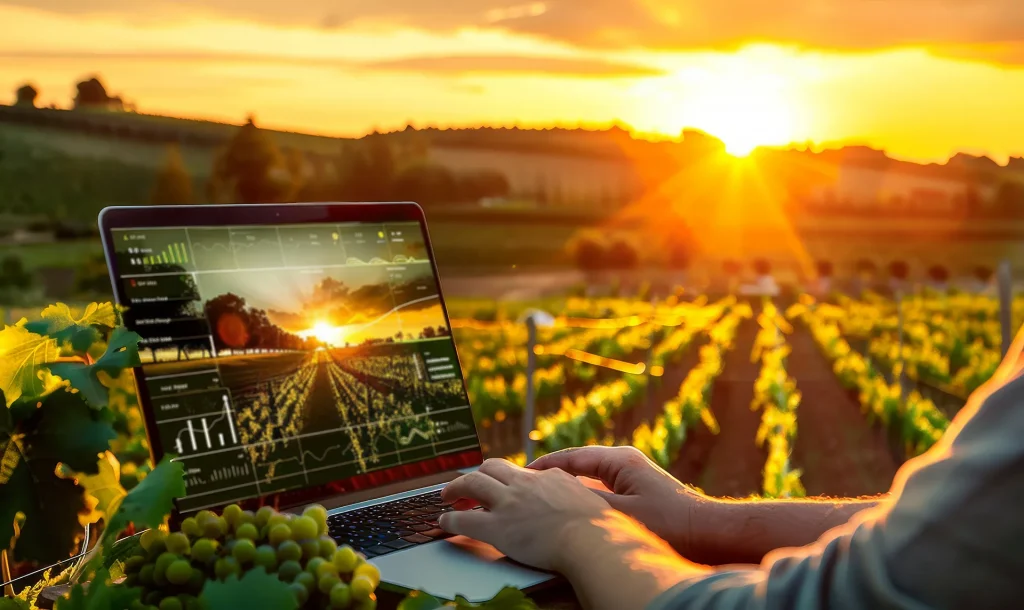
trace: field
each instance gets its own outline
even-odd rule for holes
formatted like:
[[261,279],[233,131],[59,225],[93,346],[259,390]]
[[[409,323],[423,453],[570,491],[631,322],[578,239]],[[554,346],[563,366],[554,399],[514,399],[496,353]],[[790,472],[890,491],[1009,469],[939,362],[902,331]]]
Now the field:
[[[619,299],[564,300],[555,328],[540,328],[534,377],[537,416],[531,427],[537,454],[583,444],[634,445],[679,478],[714,495],[788,497],[810,495],[853,496],[885,492],[900,464],[931,447],[966,401],[966,397],[992,374],[1000,359],[1000,332],[995,301],[986,296],[923,294],[903,300],[903,344],[900,358],[896,303],[878,296],[817,302],[807,296],[783,309],[768,301],[743,302],[731,297],[710,304],[705,300],[652,303]],[[526,393],[526,333],[522,324],[466,319],[456,320],[456,341],[467,375],[472,406],[487,454],[522,460],[522,409]],[[1016,300],[1014,312],[1018,325],[1024,317],[1024,299]]]

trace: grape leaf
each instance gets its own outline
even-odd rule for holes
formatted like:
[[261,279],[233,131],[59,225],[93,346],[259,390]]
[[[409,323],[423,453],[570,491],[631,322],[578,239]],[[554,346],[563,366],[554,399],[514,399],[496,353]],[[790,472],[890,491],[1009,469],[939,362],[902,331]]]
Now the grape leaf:
[[96,522],[101,519],[108,519],[116,512],[127,493],[120,483],[120,464],[115,456],[108,450],[100,457],[97,465],[99,470],[96,474],[76,473],[70,473],[86,491],[85,502],[90,511],[79,515],[82,525]]
[[32,332],[21,326],[6,326],[0,333],[0,387],[9,405],[23,397],[32,397],[44,395],[62,382],[38,367],[59,358],[59,349],[55,340]]
[[50,366],[50,372],[68,381],[72,387],[81,392],[89,404],[97,408],[107,406],[109,391],[98,376],[102,371],[112,378],[118,377],[124,369],[133,367],[139,363],[138,346],[140,336],[119,326],[111,334],[105,353],[92,364],[87,364],[68,362],[57,363]]
[[421,591],[412,591],[397,605],[397,610],[435,610],[444,608],[444,603],[432,596]]
[[173,509],[173,500],[185,496],[184,469],[182,463],[170,461],[170,456],[165,456],[157,466],[134,488],[124,497],[117,512],[107,521],[107,530],[115,535],[127,527],[129,523],[134,524],[137,529],[151,528],[160,526]]
[[8,418],[0,419],[0,448],[5,456],[16,455],[16,459],[5,457],[5,463],[14,464],[0,489],[0,547],[7,548],[14,534],[14,519],[19,512],[26,516],[15,550],[16,558],[51,561],[67,556],[72,549],[78,528],[78,513],[84,506],[83,489],[70,480],[59,479],[54,473],[60,463],[89,474],[97,473],[97,456],[107,450],[110,442],[116,435],[108,420],[109,413],[92,409],[82,401],[78,395],[64,391],[50,394],[19,423]]
[[85,585],[77,584],[71,590],[69,596],[60,598],[56,601],[55,610],[125,610],[136,600],[140,599],[142,588],[130,588],[123,585],[109,583],[109,573],[105,570],[99,570],[92,581]]
[[200,602],[205,610],[235,610],[240,607],[249,610],[292,610],[298,608],[298,601],[289,586],[273,575],[268,574],[263,567],[250,570],[240,579],[236,575],[232,575],[223,582],[211,579],[207,581],[200,595]]
[[432,596],[421,591],[413,591],[399,603],[397,610],[436,610],[441,609],[470,610],[476,609],[483,610],[537,610],[536,604],[521,591],[512,587],[505,587],[494,598],[482,604],[474,604],[461,597],[457,597],[455,601],[445,603]]
[[489,601],[479,605],[470,603],[461,597],[456,599],[455,607],[459,610],[478,608],[482,610],[537,610],[537,605],[524,594],[521,590],[511,587],[506,587],[499,592],[496,596]]
[[18,598],[0,597],[0,610],[31,610],[31,607],[28,601]]
[[112,328],[116,327],[116,316],[113,305],[109,302],[104,304],[92,303],[88,305],[80,317],[76,318],[73,310],[63,303],[58,303],[47,307],[40,314],[40,320],[26,323],[24,327],[30,331],[42,335],[46,335],[55,339],[61,348],[74,353],[86,353],[102,336],[97,326]]

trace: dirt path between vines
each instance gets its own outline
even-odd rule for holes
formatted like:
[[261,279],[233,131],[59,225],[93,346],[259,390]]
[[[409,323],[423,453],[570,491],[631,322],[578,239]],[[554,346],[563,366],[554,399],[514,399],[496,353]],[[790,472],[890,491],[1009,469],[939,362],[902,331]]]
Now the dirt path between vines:
[[756,321],[746,320],[738,327],[735,347],[726,354],[723,371],[714,384],[711,409],[721,428],[718,435],[713,434],[702,424],[691,430],[677,459],[670,469],[671,473],[683,482],[699,487],[710,495],[724,497],[744,497],[761,492],[761,472],[767,455],[753,443],[760,420],[760,412],[751,411],[750,407],[753,397],[753,386],[759,372],[759,364],[749,361],[757,328]]
[[786,338],[793,349],[786,366],[803,397],[797,411],[797,434],[791,463],[802,470],[801,479],[809,496],[851,497],[882,493],[888,490],[899,464],[894,461],[882,429],[869,423],[860,410],[859,406],[840,384],[824,354],[818,348],[810,332],[802,324],[797,324],[792,335]]

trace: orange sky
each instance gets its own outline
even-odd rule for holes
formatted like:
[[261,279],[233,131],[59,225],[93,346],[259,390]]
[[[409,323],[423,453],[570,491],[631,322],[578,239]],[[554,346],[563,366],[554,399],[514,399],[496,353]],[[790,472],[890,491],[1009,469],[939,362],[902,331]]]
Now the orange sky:
[[450,0],[442,5],[404,0],[383,0],[358,8],[327,0],[294,3],[229,0],[89,0],[0,0],[0,101],[12,102],[14,89],[28,79],[41,90],[41,102],[68,105],[75,80],[99,72],[111,91],[137,103],[139,111],[240,122],[251,111],[264,126],[338,135],[415,125],[521,124],[601,125],[618,119],[643,132],[676,135],[684,125],[700,128],[723,138],[734,153],[761,144],[857,142],[886,148],[894,157],[942,161],[956,151],[986,153],[1001,162],[1024,151],[1024,43],[1011,43],[1024,28],[1024,7],[1016,0],[889,0],[882,2],[811,0],[555,0],[523,3],[512,0]]

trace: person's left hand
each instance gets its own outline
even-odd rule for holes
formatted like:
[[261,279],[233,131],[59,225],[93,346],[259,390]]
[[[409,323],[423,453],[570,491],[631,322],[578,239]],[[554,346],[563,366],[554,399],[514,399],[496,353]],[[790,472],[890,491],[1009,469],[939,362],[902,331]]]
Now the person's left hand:
[[463,476],[448,484],[442,492],[442,499],[449,503],[467,500],[478,502],[485,510],[458,510],[442,514],[439,527],[450,533],[467,536],[490,544],[514,560],[543,569],[561,571],[567,558],[573,553],[571,541],[580,530],[586,530],[613,510],[607,502],[587,488],[575,477],[557,468],[541,471],[524,469],[502,459],[487,459],[477,471]]

